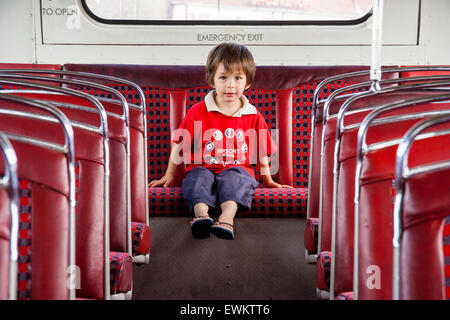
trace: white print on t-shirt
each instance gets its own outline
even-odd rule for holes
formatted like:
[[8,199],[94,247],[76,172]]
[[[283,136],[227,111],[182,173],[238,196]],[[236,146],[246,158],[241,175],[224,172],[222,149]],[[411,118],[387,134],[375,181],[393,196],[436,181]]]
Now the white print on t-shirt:
[[236,133],[236,138],[238,142],[240,142],[244,141],[244,132],[242,130],[238,130]]
[[233,138],[235,133],[233,128],[227,128],[225,131],[225,136],[228,138]]
[[[203,131],[201,121],[194,121],[193,134],[195,135],[191,137],[191,131],[184,129],[177,129],[172,133],[174,141],[181,141],[183,145],[181,153],[175,156],[176,164],[183,163],[186,165],[193,164],[203,164],[207,165],[211,164],[227,166],[228,165],[258,164],[258,160],[268,156],[266,150],[270,148],[271,142],[268,138],[268,129],[256,129],[250,128],[245,131],[240,128],[227,128],[222,131],[215,128],[210,128]],[[270,171],[272,175],[278,171],[278,151],[272,155],[270,162]],[[278,140],[278,129],[269,130],[276,147]]]
[[214,148],[214,143],[210,142],[207,142],[205,146],[205,150],[210,151],[212,151]]
[[217,130],[213,133],[214,140],[215,139],[217,141],[221,141],[223,137],[223,135],[221,131]]
[[237,165],[245,163],[246,155],[248,151],[248,146],[245,140],[245,135],[243,130],[241,129],[226,128],[223,133],[220,130],[214,129],[212,134],[211,141],[207,141],[204,146],[204,154],[203,158],[206,164],[221,164],[225,166],[231,164]]

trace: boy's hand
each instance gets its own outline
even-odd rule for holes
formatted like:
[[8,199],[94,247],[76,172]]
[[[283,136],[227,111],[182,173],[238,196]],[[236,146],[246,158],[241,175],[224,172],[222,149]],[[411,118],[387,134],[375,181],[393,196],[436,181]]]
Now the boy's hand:
[[160,179],[151,181],[148,185],[148,187],[154,187],[162,185],[165,187],[169,187],[173,181],[175,176],[166,174]]
[[293,188],[292,186],[288,185],[286,185],[280,184],[274,181],[269,182],[265,183],[264,182],[264,187],[271,188]]

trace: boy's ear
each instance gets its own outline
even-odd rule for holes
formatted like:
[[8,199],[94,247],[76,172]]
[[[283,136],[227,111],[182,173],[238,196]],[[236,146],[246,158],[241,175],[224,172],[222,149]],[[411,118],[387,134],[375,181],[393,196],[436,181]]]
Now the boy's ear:
[[245,90],[251,87],[251,83],[247,85],[244,90]]

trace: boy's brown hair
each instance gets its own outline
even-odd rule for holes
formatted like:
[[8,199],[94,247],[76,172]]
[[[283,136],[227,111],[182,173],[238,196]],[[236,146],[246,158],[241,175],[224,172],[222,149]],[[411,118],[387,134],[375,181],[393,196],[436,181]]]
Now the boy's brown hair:
[[213,79],[219,63],[223,63],[226,71],[231,72],[236,68],[246,74],[246,84],[251,85],[254,81],[256,66],[251,53],[246,47],[240,44],[227,42],[218,45],[212,49],[208,56],[206,64],[206,72],[205,79],[210,86],[214,83]]

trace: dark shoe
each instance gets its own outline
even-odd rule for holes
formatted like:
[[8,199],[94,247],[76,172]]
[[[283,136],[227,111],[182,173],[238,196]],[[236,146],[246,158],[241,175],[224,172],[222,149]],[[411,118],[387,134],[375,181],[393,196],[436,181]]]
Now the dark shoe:
[[[235,239],[234,238],[233,225],[229,223],[217,221],[214,225],[211,226],[210,231],[219,238],[231,240]],[[228,228],[220,225],[227,225],[231,227],[231,229]]]
[[208,216],[200,216],[195,218],[194,218],[191,223],[191,229],[193,237],[197,239],[201,239],[210,237],[210,228],[213,224],[214,223],[213,219]]

